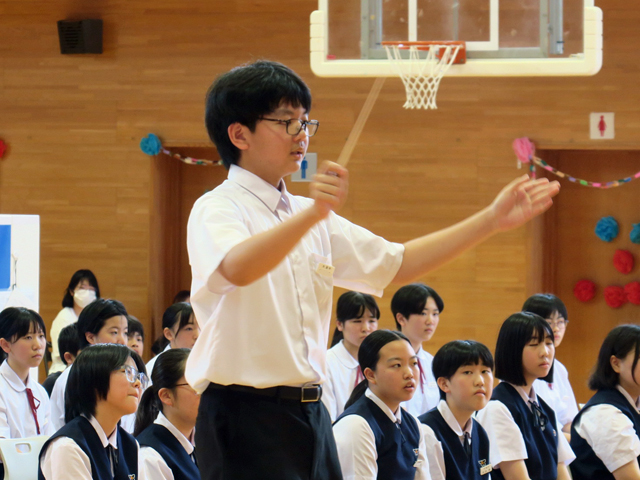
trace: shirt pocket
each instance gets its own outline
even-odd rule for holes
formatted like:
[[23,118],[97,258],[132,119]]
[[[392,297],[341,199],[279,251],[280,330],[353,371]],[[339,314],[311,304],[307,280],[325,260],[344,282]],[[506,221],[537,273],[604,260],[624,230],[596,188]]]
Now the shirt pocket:
[[331,264],[330,257],[326,257],[316,253],[312,253],[310,260],[311,264],[311,272],[313,287],[320,310],[322,313],[326,307],[331,311],[331,304],[333,288],[333,275],[335,268]]

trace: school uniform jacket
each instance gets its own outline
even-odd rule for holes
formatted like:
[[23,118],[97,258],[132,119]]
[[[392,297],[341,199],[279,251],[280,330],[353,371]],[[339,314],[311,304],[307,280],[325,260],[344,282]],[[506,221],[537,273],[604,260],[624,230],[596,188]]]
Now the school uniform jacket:
[[[40,456],[40,464],[49,445],[56,439],[60,437],[67,437],[72,439],[88,457],[90,461],[93,480],[138,480],[138,446],[135,438],[121,428],[117,426],[118,464],[114,477],[112,476],[110,460],[98,434],[87,418],[78,416],[55,433],[43,446]],[[38,480],[46,480],[42,472],[41,466],[39,466]]]
[[[485,480],[489,477],[489,441],[486,431],[475,419],[471,418],[472,425],[471,442],[471,456],[467,455],[458,435],[453,431],[436,407],[417,418],[424,424],[431,428],[440,442],[443,450],[447,480]],[[487,469],[487,471],[481,475],[481,469]]]
[[[570,444],[576,455],[576,459],[570,466],[572,476],[574,480],[601,480],[614,479],[613,475],[606,467],[602,460],[596,455],[593,449],[585,439],[577,433],[575,426],[585,412],[594,406],[606,404],[614,406],[627,416],[632,423],[636,433],[640,438],[640,414],[633,407],[620,391],[616,389],[599,390],[587,403],[578,414],[575,419],[571,429],[571,439]],[[640,457],[638,457],[638,462],[640,466]]]

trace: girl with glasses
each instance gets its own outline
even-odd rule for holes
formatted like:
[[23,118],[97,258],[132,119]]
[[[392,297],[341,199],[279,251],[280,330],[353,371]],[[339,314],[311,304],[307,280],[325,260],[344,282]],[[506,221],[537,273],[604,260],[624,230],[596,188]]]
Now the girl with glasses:
[[121,418],[136,412],[146,379],[144,364],[138,354],[131,350],[126,345],[114,344],[100,344],[84,348],[76,359],[70,372],[67,385],[65,408],[65,426],[56,432],[43,446],[40,456],[40,478],[47,480],[70,479],[95,480],[130,479],[139,478],[138,453],[139,447],[135,438],[118,425]]
[[495,353],[495,376],[502,381],[493,391],[491,400],[485,408],[477,413],[477,419],[488,434],[490,443],[490,456],[494,469],[491,473],[492,480],[566,480],[570,478],[566,465],[575,458],[566,438],[562,433],[553,410],[542,398],[538,397],[533,386],[536,378],[549,382],[553,381],[554,338],[552,329],[542,317],[528,312],[520,312],[512,315],[504,321],[499,333]]
[[185,380],[184,373],[186,363],[190,350],[185,348],[176,348],[163,353],[158,359],[152,374],[153,385],[144,392],[137,414],[135,434],[141,446],[140,455],[144,478],[156,480],[201,480],[195,456],[194,433],[200,398]]
[[[555,358],[554,363],[553,383],[538,380],[533,384],[537,394],[544,399],[546,403],[554,409],[559,423],[563,426],[562,430],[568,436],[570,432],[571,423],[578,412],[577,404],[568,376],[568,372],[565,366]],[[554,334],[554,345],[557,350],[563,340],[568,322],[567,310],[563,302],[553,294],[535,294],[527,299],[524,304],[522,310],[536,314],[544,318],[551,327]]]

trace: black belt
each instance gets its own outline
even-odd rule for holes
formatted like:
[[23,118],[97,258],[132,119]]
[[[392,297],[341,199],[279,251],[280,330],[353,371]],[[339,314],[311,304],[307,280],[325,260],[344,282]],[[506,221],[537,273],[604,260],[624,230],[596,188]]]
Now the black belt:
[[269,397],[274,397],[280,399],[298,401],[304,403],[320,401],[322,394],[322,389],[321,385],[314,385],[299,387],[279,386],[261,389],[247,386],[237,385],[230,385],[226,386],[214,383],[210,383],[208,388],[238,392]]

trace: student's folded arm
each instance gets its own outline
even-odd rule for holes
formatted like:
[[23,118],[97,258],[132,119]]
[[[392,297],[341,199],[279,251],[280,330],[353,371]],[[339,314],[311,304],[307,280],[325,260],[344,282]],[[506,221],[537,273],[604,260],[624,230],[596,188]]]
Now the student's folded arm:
[[557,471],[557,480],[571,480],[572,478],[568,468],[565,463],[561,462],[558,464]]
[[[524,460],[515,460],[513,461],[505,461],[501,462],[499,466],[505,479],[506,480],[531,480],[528,473]],[[560,477],[557,478],[560,480]]]
[[640,468],[636,459],[635,459],[630,462],[619,468],[612,473],[616,480],[640,480]]

